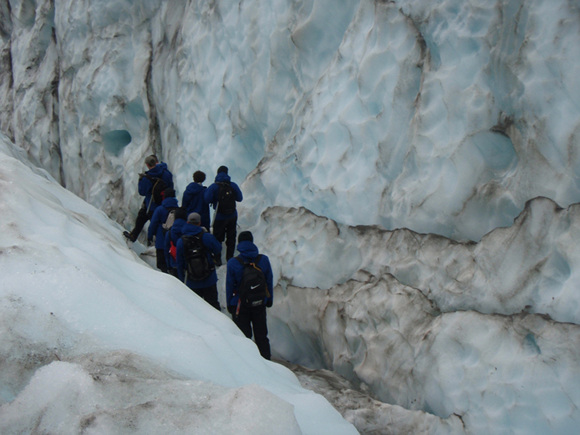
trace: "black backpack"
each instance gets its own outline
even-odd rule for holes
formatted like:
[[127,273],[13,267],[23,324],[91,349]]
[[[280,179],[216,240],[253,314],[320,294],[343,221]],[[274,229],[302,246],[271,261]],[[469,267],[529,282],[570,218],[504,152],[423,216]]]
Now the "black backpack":
[[218,195],[218,199],[217,212],[227,215],[234,213],[236,210],[236,196],[234,190],[229,182],[218,182],[219,188]]
[[187,275],[186,280],[197,281],[202,281],[208,278],[215,269],[209,262],[205,247],[202,242],[203,232],[196,235],[188,235],[182,236]]
[[253,262],[244,262],[239,256],[235,257],[243,266],[243,275],[237,291],[241,305],[247,307],[254,307],[263,305],[266,298],[270,296],[268,290],[265,276],[263,272],[257,264],[260,261],[261,255],[260,253]]
[[162,178],[154,177],[147,175],[147,178],[151,181],[152,185],[152,193],[151,197],[153,201],[156,205],[161,205],[163,198],[162,193],[168,186],[167,184]]

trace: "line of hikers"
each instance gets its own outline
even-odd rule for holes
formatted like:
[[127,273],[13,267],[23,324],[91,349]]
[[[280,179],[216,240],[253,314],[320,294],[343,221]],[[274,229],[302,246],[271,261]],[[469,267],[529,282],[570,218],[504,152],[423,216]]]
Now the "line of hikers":
[[[218,299],[216,267],[222,266],[222,242],[226,242],[226,295],[227,309],[235,323],[249,339],[253,336],[262,357],[270,359],[271,355],[267,329],[266,308],[273,305],[273,275],[268,257],[260,253],[253,241],[253,235],[248,231],[241,232],[238,237],[237,249],[240,255],[234,257],[236,246],[237,221],[238,217],[236,203],[243,201],[243,195],[238,185],[231,180],[226,166],[219,166],[214,182],[208,187],[202,186],[207,176],[203,171],[196,171],[193,175],[193,182],[186,187],[180,208],[175,192],[172,174],[164,162],[160,162],[154,154],[145,159],[147,172],[139,174],[138,191],[144,198],[133,229],[123,233],[128,240],[135,242],[148,220],[147,242],[150,246],[155,238],[156,264],[159,270],[174,275],[212,306],[221,311]],[[210,206],[215,210],[213,221],[210,224]]]

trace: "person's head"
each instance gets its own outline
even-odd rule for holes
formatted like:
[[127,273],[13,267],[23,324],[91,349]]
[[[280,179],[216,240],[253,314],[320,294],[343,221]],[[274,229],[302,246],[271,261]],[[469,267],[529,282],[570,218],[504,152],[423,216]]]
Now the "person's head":
[[189,214],[187,219],[187,223],[195,225],[200,225],[201,223],[201,217],[199,213],[193,212]]
[[253,242],[253,236],[251,232],[249,231],[244,231],[240,233],[238,237],[238,243],[240,243],[246,241]]
[[176,193],[174,189],[172,188],[166,188],[162,193],[162,198],[164,199],[172,197],[173,199],[176,195]]
[[150,169],[151,169],[157,165],[158,161],[157,156],[155,155],[150,155],[145,158],[145,165]]
[[193,177],[193,181],[196,183],[202,183],[204,182],[206,178],[206,174],[204,172],[197,170],[199,171],[194,172]]
[[222,173],[228,174],[228,169],[227,167],[222,165],[222,166],[219,167],[217,171],[218,175],[220,173]]
[[175,210],[175,219],[178,219],[187,220],[188,216],[186,208],[180,207]]

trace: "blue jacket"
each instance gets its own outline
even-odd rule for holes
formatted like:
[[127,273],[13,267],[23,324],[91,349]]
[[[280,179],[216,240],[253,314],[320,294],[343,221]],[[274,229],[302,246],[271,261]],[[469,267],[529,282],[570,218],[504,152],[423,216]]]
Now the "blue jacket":
[[[243,265],[234,257],[227,261],[226,290],[226,300],[228,306],[237,306],[238,300],[237,291],[243,275]],[[270,297],[266,298],[265,302],[273,303],[273,275],[269,259],[266,255],[262,255],[258,264],[265,276],[268,290]],[[237,245],[237,249],[240,253],[241,259],[245,262],[256,259],[259,254],[258,248],[253,242],[247,241],[243,241]]]
[[[222,246],[212,234],[205,232],[201,226],[186,223],[182,229],[182,236],[191,235],[195,235],[203,232],[202,242],[207,249],[207,256],[211,267],[214,265],[212,254],[217,256],[221,255]],[[181,281],[185,281],[185,273],[187,268],[185,262],[183,242],[183,238],[180,238],[177,243],[176,247],[177,255],[177,266],[178,276]],[[202,281],[195,281],[187,280],[186,285],[191,289],[197,289],[209,287],[217,283],[217,275],[215,269],[208,278]]]
[[186,222],[184,219],[176,219],[173,224],[170,230],[166,232],[165,239],[165,243],[164,250],[166,259],[166,263],[168,267],[176,269],[177,265],[176,259],[173,258],[170,253],[171,241],[176,246],[178,241],[182,235],[182,229]]
[[162,226],[165,222],[169,213],[169,208],[178,208],[178,203],[176,197],[171,197],[163,200],[161,206],[157,207],[153,213],[148,230],[148,240],[152,240],[155,235],[155,249],[164,249],[165,245],[165,233]]
[[[241,202],[243,200],[243,196],[241,191],[239,187],[236,183],[232,182],[230,176],[224,172],[219,172],[215,178],[215,182],[207,188],[204,194],[205,201],[209,204],[213,204],[212,205],[215,210],[218,202],[219,189],[220,185],[216,183],[225,182],[230,182],[231,185],[235,193],[237,202]],[[218,212],[215,217],[215,220],[223,220],[234,217],[237,217],[237,209],[235,212],[229,215],[225,215]]]
[[[138,191],[140,195],[145,197],[145,207],[152,213],[158,205],[151,201],[153,183],[148,177],[141,177],[138,184]],[[156,178],[160,178],[164,180],[168,188],[174,188],[172,173],[168,170],[166,162],[159,163],[153,168],[145,172],[145,174]]]
[[193,212],[199,213],[201,217],[201,222],[202,226],[209,230],[210,228],[210,215],[209,204],[205,201],[204,194],[207,189],[208,188],[198,183],[192,182],[187,186],[182,198],[182,207],[187,210],[188,215]]

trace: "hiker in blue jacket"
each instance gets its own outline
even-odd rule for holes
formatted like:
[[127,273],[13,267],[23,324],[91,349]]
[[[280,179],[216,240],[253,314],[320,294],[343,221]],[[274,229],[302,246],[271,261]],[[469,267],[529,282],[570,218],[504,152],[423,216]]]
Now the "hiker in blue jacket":
[[139,178],[138,189],[139,195],[144,196],[143,202],[136,219],[135,225],[132,231],[126,231],[122,234],[132,242],[136,241],[145,224],[152,216],[156,207],[158,206],[152,198],[153,192],[153,186],[157,179],[163,180],[164,188],[174,188],[172,173],[168,169],[166,163],[157,161],[159,160],[155,155],[151,155],[145,158],[145,164],[148,169],[145,173],[139,174]]
[[[226,241],[226,261],[233,257],[235,249],[236,230],[238,214],[236,208],[236,202],[241,202],[243,198],[242,192],[237,184],[232,182],[226,166],[219,166],[214,183],[207,188],[204,195],[206,202],[213,205],[213,207],[216,211],[213,227],[213,234],[220,243]],[[228,196],[229,200],[223,200],[222,191],[230,189],[231,195]],[[221,258],[215,260],[218,266],[222,265]]]
[[[258,248],[253,242],[253,234],[248,231],[244,231],[239,234],[237,248],[240,254],[238,257],[231,258],[227,263],[226,286],[226,294],[227,308],[234,321],[247,338],[252,338],[252,333],[261,355],[266,359],[271,359],[271,354],[267,326],[266,308],[273,305],[273,275],[269,259],[266,255],[260,254]],[[262,271],[266,280],[267,294],[260,305],[246,306],[239,300],[238,294],[244,271],[244,263],[254,262]]]
[[183,227],[186,223],[188,212],[182,207],[175,210],[175,220],[169,231],[166,232],[164,249],[168,273],[176,277],[178,276],[177,272],[176,249],[177,242],[182,235],[182,231]]
[[156,207],[149,226],[147,239],[149,246],[152,242],[153,238],[155,238],[156,259],[158,269],[164,272],[168,272],[164,248],[165,250],[165,230],[163,227],[169,214],[170,210],[178,208],[178,203],[175,194],[175,190],[172,188],[168,188],[163,191],[163,200],[160,206]]
[[[220,310],[220,305],[218,300],[217,285],[217,276],[213,256],[220,256],[222,247],[213,235],[205,231],[201,224],[201,218],[199,214],[194,212],[188,215],[187,222],[182,229],[182,236],[178,241],[176,247],[176,257],[178,277],[183,282],[199,296],[203,298],[209,304]],[[200,236],[203,244],[209,272],[207,278],[200,280],[196,280],[191,277],[188,270],[186,248],[184,240],[189,236]],[[197,273],[203,272],[196,269]]]
[[209,231],[210,229],[210,215],[209,204],[205,201],[204,194],[207,188],[203,184],[206,178],[206,174],[203,172],[198,170],[193,175],[193,182],[187,186],[182,199],[182,206],[187,210],[188,214],[195,212],[199,213],[201,217],[201,225]]

